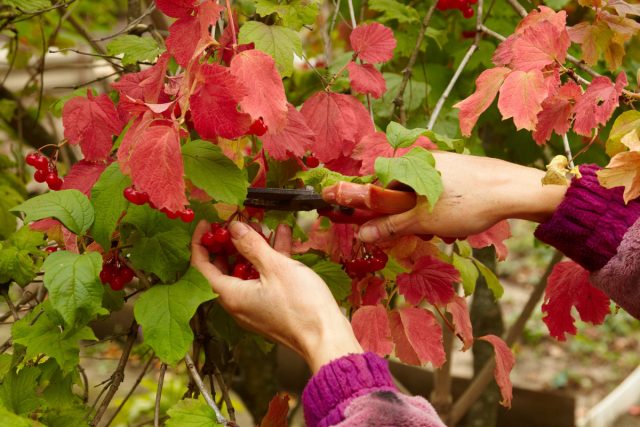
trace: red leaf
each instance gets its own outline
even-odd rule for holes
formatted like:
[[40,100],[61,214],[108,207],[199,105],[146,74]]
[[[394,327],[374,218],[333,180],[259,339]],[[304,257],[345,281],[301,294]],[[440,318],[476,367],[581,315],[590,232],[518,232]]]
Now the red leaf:
[[517,70],[510,73],[505,79],[500,90],[500,94],[498,102],[498,107],[504,120],[512,117],[517,130],[521,129],[534,130],[537,123],[537,116],[542,108],[541,104],[546,99],[548,92],[542,72],[538,70],[526,72]]
[[508,239],[511,235],[510,227],[507,220],[503,220],[481,233],[474,235],[468,236],[467,240],[472,247],[477,249],[486,247],[492,245],[494,245],[498,259],[501,261],[507,258],[508,253],[508,249],[504,243],[504,240]]
[[349,297],[349,301],[354,308],[360,307],[362,305],[377,305],[388,296],[385,287],[385,280],[373,275],[369,275],[361,279],[354,279],[352,282],[352,291]]
[[251,125],[251,118],[248,114],[240,112],[237,107],[239,103],[249,92],[230,72],[227,68],[214,64],[202,65],[200,72],[204,82],[196,89],[190,99],[191,112],[196,131],[205,139],[214,139],[219,136],[229,139],[234,139],[244,135]]
[[181,17],[169,27],[169,35],[166,40],[166,45],[169,52],[175,59],[178,64],[184,67],[188,67],[192,59],[205,49],[207,46],[213,42],[209,29],[211,25],[215,25],[223,8],[211,0],[207,0],[195,7],[195,15],[188,15]]
[[358,26],[350,33],[350,41],[352,49],[358,54],[359,58],[370,63],[376,63],[389,61],[393,56],[393,51],[397,45],[391,29],[381,24],[375,23]]
[[479,117],[492,103],[502,84],[511,71],[508,67],[497,67],[483,71],[476,81],[476,91],[467,98],[454,105],[454,108],[459,108],[459,118],[461,131],[464,136],[469,136]]
[[117,153],[117,157],[121,171],[126,174],[130,174],[131,170],[129,163],[130,161],[132,150],[141,138],[147,127],[154,121],[149,113],[142,116],[129,127],[123,138]]
[[341,155],[341,156],[325,163],[324,167],[328,169],[339,173],[344,175],[353,176],[358,175],[359,171],[361,167],[361,161],[358,160],[350,156],[345,156]]
[[237,81],[244,86],[251,89],[248,93],[240,102],[243,111],[249,114],[254,121],[261,117],[270,131],[277,132],[281,131],[287,125],[287,100],[281,78],[276,68],[275,62],[271,56],[258,50],[248,50],[234,55],[230,67],[231,74],[235,76]]
[[375,172],[375,162],[378,157],[400,157],[406,154],[412,149],[416,147],[422,147],[426,149],[434,149],[435,144],[426,137],[420,136],[412,146],[404,148],[400,148],[395,151],[388,141],[384,132],[375,132],[362,138],[353,151],[352,156],[356,159],[361,160],[362,164],[359,173],[363,175],[372,174]]
[[571,311],[575,306],[582,320],[597,324],[601,324],[606,316],[610,312],[609,299],[602,291],[592,286],[589,280],[589,272],[579,265],[572,261],[567,261],[556,264],[548,279],[545,294],[545,300],[542,306],[542,310],[545,314],[543,320],[549,329],[550,335],[561,341],[566,340],[565,333],[575,335],[576,329]]
[[435,257],[431,256],[424,256],[417,261],[411,273],[403,273],[398,275],[396,280],[399,287],[399,291],[410,304],[417,305],[424,299],[431,304],[443,306],[451,302],[455,294],[453,284],[460,281],[460,275],[457,269],[451,265],[442,261]]
[[120,119],[113,103],[109,97],[105,94],[95,97],[88,90],[88,97],[75,97],[68,101],[63,108],[62,115],[65,136],[72,145],[80,144],[85,159],[89,161],[102,161],[108,159],[113,143],[112,136],[120,133],[124,125]]
[[463,341],[462,351],[468,350],[473,344],[474,339],[471,321],[466,299],[460,296],[455,295],[452,301],[447,305],[446,309],[452,316],[455,332]]
[[367,134],[375,131],[371,118],[365,108],[358,100],[351,96],[342,94],[331,93],[320,91],[309,98],[302,107],[301,112],[310,128],[314,131],[316,141],[313,151],[320,161],[325,162],[338,158],[342,154],[346,156],[350,155],[356,143]]
[[286,393],[279,393],[272,398],[269,404],[267,413],[262,420],[259,427],[288,427],[289,399],[289,395]]
[[352,255],[353,241],[355,234],[354,224],[342,224],[332,223],[330,227],[326,229],[321,229],[321,221],[317,220],[313,225],[308,235],[308,240],[303,243],[294,243],[294,253],[303,253],[307,252],[311,249],[315,249],[329,254],[332,261],[339,262],[344,259],[350,259]]
[[291,156],[302,157],[306,151],[311,149],[315,140],[315,134],[309,127],[303,115],[292,105],[288,103],[288,112],[286,120],[286,126],[281,130],[275,133],[270,127],[266,134],[261,137],[264,147],[271,157],[277,160],[285,160]]
[[198,1],[196,0],[156,0],[156,5],[158,9],[168,16],[176,18],[180,18],[187,17],[193,14],[195,10],[195,6]]
[[429,362],[436,368],[442,366],[446,359],[442,339],[442,330],[440,324],[432,313],[425,309],[414,307],[404,307],[388,313],[392,337],[395,344],[395,354],[403,362],[414,365],[421,366]]
[[490,343],[494,348],[496,365],[494,371],[494,375],[501,392],[502,398],[501,404],[507,408],[511,408],[512,392],[512,385],[509,375],[515,363],[514,355],[510,349],[502,339],[494,335],[486,335],[484,336],[477,339],[479,339]]
[[552,9],[546,6],[540,5],[537,10],[532,10],[518,25],[516,29],[516,33],[521,34],[528,28],[535,26],[543,22],[549,22],[555,26],[559,30],[566,29],[566,11],[563,10],[556,12]]
[[351,322],[354,333],[360,344],[365,351],[371,351],[383,357],[389,355],[393,349],[393,343],[391,339],[391,332],[387,318],[387,313],[383,305],[376,305],[374,306],[363,306],[354,312],[352,318]]
[[567,133],[570,127],[575,101],[580,98],[582,92],[579,86],[573,81],[569,81],[561,87],[556,95],[548,97],[542,104],[542,110],[538,115],[538,123],[535,131],[533,135],[534,140],[540,145],[542,145],[551,138],[552,131],[555,131],[559,136]]
[[147,103],[158,103],[164,84],[164,79],[166,72],[169,56],[167,53],[163,53],[155,64],[151,67],[145,70],[135,73],[129,73],[124,75],[119,81],[112,84],[112,87],[119,92],[121,99],[127,96],[137,100],[141,100]]
[[551,23],[544,21],[533,27],[527,28],[523,31],[522,35],[515,40],[512,47],[513,57],[511,64],[516,69],[526,71],[541,70],[548,65],[555,63],[556,61],[561,64],[564,63],[568,49],[571,43],[567,29],[560,30]]
[[74,164],[64,178],[62,189],[76,189],[80,191],[84,194],[90,197],[91,190],[108,164],[89,162],[85,160],[81,160]]
[[375,68],[372,64],[358,64],[354,62],[350,62],[347,67],[348,69],[351,86],[354,91],[364,94],[369,94],[374,98],[380,98],[386,91],[386,82],[383,77],[382,73]]
[[390,256],[399,262],[405,268],[412,270],[417,262],[424,256],[437,256],[439,252],[438,248],[432,242],[423,240],[422,238],[413,235],[411,236],[404,236],[385,242],[380,242],[379,246]]
[[585,92],[577,101],[575,107],[576,115],[574,125],[574,131],[578,134],[590,137],[592,129],[607,122],[619,104],[619,97],[627,83],[626,73],[622,72],[617,77],[615,87],[608,77],[595,77]]
[[164,208],[174,212],[183,209],[188,202],[185,196],[185,186],[183,178],[184,172],[178,130],[171,124],[154,125],[145,128],[136,143],[132,148],[129,163],[133,185],[140,191],[148,193],[150,202],[160,209]]

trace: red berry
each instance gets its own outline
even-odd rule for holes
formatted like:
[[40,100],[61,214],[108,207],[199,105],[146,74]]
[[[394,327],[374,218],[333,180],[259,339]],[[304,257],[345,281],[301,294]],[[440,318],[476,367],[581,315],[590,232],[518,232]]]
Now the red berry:
[[109,283],[112,290],[117,291],[123,290],[127,283],[125,282],[123,277],[116,275]]
[[253,265],[249,265],[249,271],[247,277],[248,280],[260,279],[260,275]]
[[468,7],[466,9],[462,10],[462,13],[465,18],[470,18],[474,15],[474,11],[472,8]]
[[100,278],[103,284],[111,283],[118,272],[114,264],[110,263],[104,263],[102,269],[100,273]]
[[311,155],[311,156],[306,157],[305,162],[308,167],[313,168],[319,166],[320,162],[315,156]]
[[132,269],[125,265],[118,272],[118,276],[122,279],[125,284],[125,285],[131,282],[134,276],[134,272]]
[[211,223],[210,228],[212,232],[214,232],[219,229],[221,228],[221,224],[217,223]]
[[382,250],[380,254],[376,254],[371,258],[370,263],[373,272],[374,271],[378,271],[383,269],[386,265],[388,260],[388,257]]
[[175,219],[179,217],[180,215],[178,211],[170,211],[170,210],[166,208],[163,208],[159,211],[165,214],[167,218],[171,219]]
[[36,164],[37,166],[39,160],[37,160],[41,157],[39,153],[35,152],[32,152],[27,155],[25,159],[26,163],[31,166],[36,167]]
[[213,244],[207,246],[209,253],[215,254],[217,255],[222,253],[224,248],[224,246],[220,244],[214,242]]
[[139,191],[132,187],[127,187],[123,192],[124,197],[130,202],[139,205],[143,205],[149,201],[148,194],[145,192]]
[[189,223],[193,221],[195,217],[195,213],[192,209],[188,208],[179,212],[181,220],[186,223]]
[[232,276],[235,277],[239,278],[243,280],[247,280],[249,276],[250,272],[250,266],[248,263],[242,262],[237,262],[234,267],[233,271]]
[[46,252],[51,253],[58,251],[59,248],[56,246],[49,246],[44,249]]
[[235,246],[231,240],[230,238],[226,243],[225,241],[223,248],[224,248],[224,252],[229,256],[233,256],[238,254],[237,248]]
[[214,240],[216,243],[223,244],[230,240],[230,232],[226,229],[224,228],[220,228],[213,232]]
[[45,171],[38,169],[34,174],[34,178],[36,182],[42,183],[46,182],[47,177],[48,173]]
[[201,244],[204,246],[208,247],[216,243],[216,240],[213,232],[205,232],[201,238]]
[[58,176],[56,172],[51,172],[46,176],[46,181],[50,189],[56,191],[61,189],[63,184],[63,180]]
[[261,116],[259,119],[254,121],[250,127],[247,133],[248,134],[256,135],[257,136],[261,136],[265,134],[267,132],[268,128],[264,123],[264,122]]

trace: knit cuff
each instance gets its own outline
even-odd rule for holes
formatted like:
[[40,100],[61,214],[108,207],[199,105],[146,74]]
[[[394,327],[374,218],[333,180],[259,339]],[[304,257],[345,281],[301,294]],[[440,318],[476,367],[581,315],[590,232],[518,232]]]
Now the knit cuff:
[[387,361],[372,353],[352,354],[333,361],[324,366],[320,370],[309,382],[305,388],[302,396],[306,425],[310,427],[325,427],[337,424],[344,419],[344,410],[353,399],[362,395],[375,391],[386,390],[393,391],[397,390],[394,384],[389,371]]
[[537,228],[535,235],[538,239],[553,246],[589,271],[594,271],[603,267],[616,253],[619,245],[627,231],[640,216],[640,201],[635,200],[625,205],[623,198],[624,187],[605,189],[598,181],[596,173],[600,168],[595,165],[583,165],[579,168],[583,178],[574,178],[563,201],[552,217]]

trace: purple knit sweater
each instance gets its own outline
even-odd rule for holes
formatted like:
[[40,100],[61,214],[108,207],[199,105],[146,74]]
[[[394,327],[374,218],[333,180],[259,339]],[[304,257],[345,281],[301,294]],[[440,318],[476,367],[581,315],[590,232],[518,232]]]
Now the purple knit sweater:
[[[597,166],[583,164],[580,168],[583,178],[573,180],[564,200],[551,218],[539,226],[535,234],[538,239],[555,247],[591,272],[591,282],[610,296],[612,300],[635,317],[640,318],[640,200],[634,200],[625,206],[622,187],[608,190],[600,187],[596,176]],[[323,366],[307,385],[302,396],[307,427],[326,427],[330,426],[353,427],[395,426],[400,427],[445,427],[433,408],[424,398],[407,396],[398,392],[392,381],[386,361],[372,353],[348,355]]]

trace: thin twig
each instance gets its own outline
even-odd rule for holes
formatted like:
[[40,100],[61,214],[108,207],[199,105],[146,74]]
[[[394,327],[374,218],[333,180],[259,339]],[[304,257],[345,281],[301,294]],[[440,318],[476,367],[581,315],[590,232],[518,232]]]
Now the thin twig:
[[203,382],[196,368],[190,355],[187,352],[185,355],[185,363],[190,373],[193,380],[197,386],[200,391],[206,402],[213,410],[216,416],[217,422],[224,425],[232,425],[223,415],[211,396]]
[[8,294],[8,292],[3,292],[2,294],[6,301],[12,315],[16,321],[20,320],[20,318],[17,310],[11,299]]
[[[449,426],[454,427],[462,418],[481,395],[485,389],[491,382],[493,378],[493,372],[495,365],[495,357],[491,357],[486,363],[467,388],[454,404],[449,415]],[[549,263],[545,272],[531,294],[527,302],[514,323],[509,329],[505,337],[505,343],[510,347],[520,338],[526,324],[543,295],[545,290],[548,278],[555,265],[562,259],[563,255],[556,250],[553,256]]]
[[[82,36],[89,44],[95,51],[102,55],[107,55],[107,53],[101,45],[94,41],[92,37],[79,21],[72,15],[68,17],[68,21],[78,34]],[[105,57],[104,59],[111,65],[115,72],[119,74],[123,72],[122,67],[113,60]]]
[[124,371],[128,361],[129,356],[137,338],[138,327],[137,323],[133,320],[129,333],[129,337],[119,361],[117,368],[108,381],[110,383],[108,391],[97,410],[96,414],[90,424],[92,426],[96,426],[105,413],[108,407],[124,378]]
[[570,145],[569,144],[568,138],[566,133],[565,132],[562,136],[563,144],[565,152],[565,154],[569,163],[570,168],[572,169],[574,168],[574,164],[573,157]]
[[[24,305],[28,304],[29,302],[35,298],[36,294],[36,292],[34,292],[26,291],[18,302],[17,305],[17,309],[22,309]],[[0,321],[3,321],[12,316],[12,312],[10,308],[10,311],[7,312],[1,315],[0,316]]]
[[155,401],[154,418],[154,427],[160,427],[160,413],[161,399],[164,379],[167,367],[166,363],[162,363],[159,376],[156,397]]
[[523,18],[526,17],[528,13],[524,7],[516,0],[507,0],[508,2],[515,11]]
[[105,427],[110,425],[121,410],[135,391],[150,367],[155,358],[155,354],[151,354],[150,358],[145,365],[131,388],[128,393],[114,412],[109,420],[105,423]]
[[85,404],[88,402],[89,394],[89,384],[88,377],[87,377],[85,369],[80,365],[77,366],[82,378],[84,387],[82,398],[82,399]]
[[356,28],[357,26],[356,20],[355,17],[355,13],[353,4],[353,0],[347,0],[348,4],[352,29],[352,30]]
[[221,391],[222,397],[228,412],[229,416],[232,421],[235,421],[235,410],[230,396],[229,389],[225,381],[221,372],[218,367],[214,364],[214,375]]
[[59,86],[53,88],[55,89],[67,89],[76,90],[83,87],[105,80],[118,74],[120,74],[118,72],[114,72],[114,73],[99,77],[90,81],[74,86]]
[[424,39],[426,31],[436,8],[438,1],[434,0],[432,5],[428,10],[423,20],[416,42],[416,44],[407,64],[403,71],[403,77],[397,94],[393,102],[394,106],[394,110],[392,116],[394,115],[397,108],[400,114],[400,121],[404,126],[406,123],[406,109],[404,103],[404,93],[412,74],[412,70],[416,62],[419,51]]

